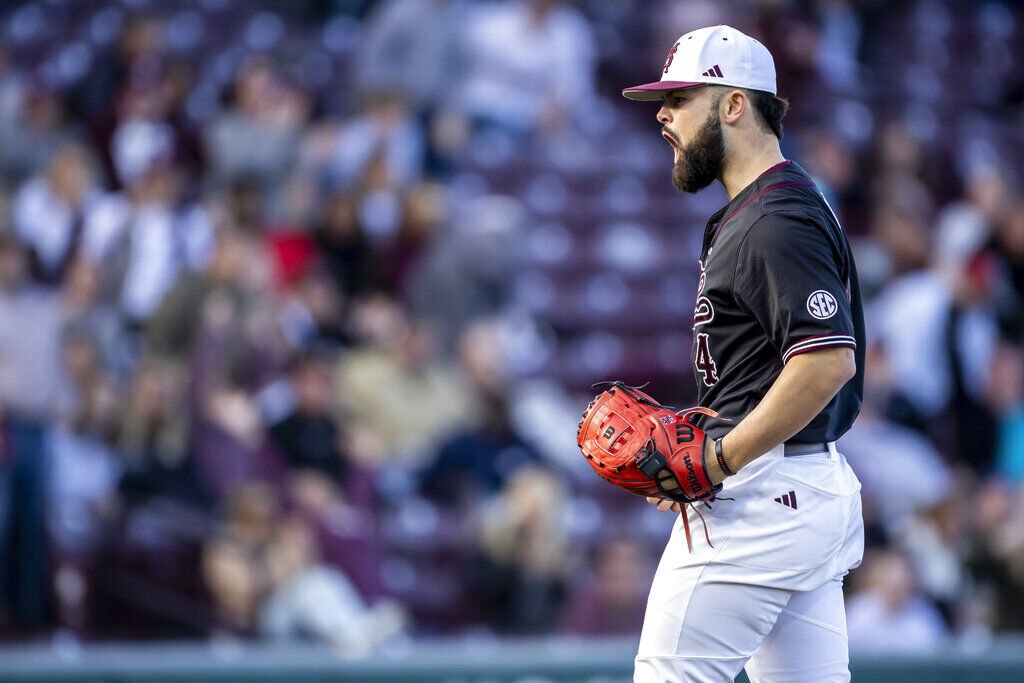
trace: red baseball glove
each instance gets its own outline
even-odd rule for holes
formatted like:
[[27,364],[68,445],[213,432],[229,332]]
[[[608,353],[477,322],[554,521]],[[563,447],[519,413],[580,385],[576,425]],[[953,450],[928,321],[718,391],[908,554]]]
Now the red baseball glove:
[[[705,432],[690,422],[691,415],[700,414],[717,417],[717,413],[707,408],[698,407],[676,412],[637,389],[616,381],[607,383],[611,387],[595,398],[586,409],[579,424],[577,442],[585,458],[602,478],[636,495],[662,498],[686,504],[713,499],[722,488],[721,484],[713,486],[708,478],[704,451]],[[687,540],[689,545],[689,529],[687,524]]]

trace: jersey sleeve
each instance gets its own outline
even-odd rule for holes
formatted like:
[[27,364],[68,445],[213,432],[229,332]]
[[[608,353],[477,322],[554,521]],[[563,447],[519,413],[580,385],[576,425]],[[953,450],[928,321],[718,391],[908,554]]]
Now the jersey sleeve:
[[848,271],[841,261],[843,251],[825,227],[806,217],[772,212],[762,217],[749,229],[738,251],[733,288],[736,301],[761,324],[771,342],[777,347],[784,363],[800,353],[831,347],[856,347],[848,281],[843,273]]

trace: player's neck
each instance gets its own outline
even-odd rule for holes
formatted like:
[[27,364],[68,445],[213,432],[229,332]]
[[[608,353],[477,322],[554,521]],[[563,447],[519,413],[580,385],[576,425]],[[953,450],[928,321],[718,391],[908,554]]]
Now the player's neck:
[[725,163],[722,175],[719,180],[725,189],[730,201],[734,198],[769,168],[785,161],[776,138],[772,137],[760,145],[748,148],[742,155],[735,155]]

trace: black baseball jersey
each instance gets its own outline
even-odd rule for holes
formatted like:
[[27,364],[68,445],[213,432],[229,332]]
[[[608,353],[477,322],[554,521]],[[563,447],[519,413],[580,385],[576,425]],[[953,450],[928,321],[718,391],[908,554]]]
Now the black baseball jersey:
[[701,426],[715,438],[723,436],[758,404],[791,358],[798,354],[823,348],[843,346],[855,349],[857,372],[820,413],[788,443],[811,443],[835,440],[848,430],[859,412],[863,392],[865,337],[863,313],[855,266],[846,234],[811,178],[797,164],[787,161],[767,170],[707,222],[700,262],[701,271],[694,317],[692,360],[700,405],[716,410],[722,418],[704,418]]

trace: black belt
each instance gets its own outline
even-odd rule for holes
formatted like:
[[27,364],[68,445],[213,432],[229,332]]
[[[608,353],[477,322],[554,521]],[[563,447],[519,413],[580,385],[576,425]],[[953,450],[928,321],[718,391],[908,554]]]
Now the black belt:
[[792,456],[813,454],[825,452],[829,450],[828,443],[824,442],[818,443],[788,443],[784,444],[784,456]]

